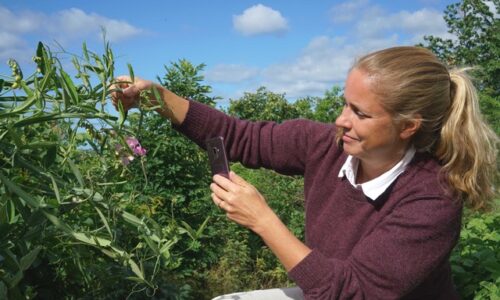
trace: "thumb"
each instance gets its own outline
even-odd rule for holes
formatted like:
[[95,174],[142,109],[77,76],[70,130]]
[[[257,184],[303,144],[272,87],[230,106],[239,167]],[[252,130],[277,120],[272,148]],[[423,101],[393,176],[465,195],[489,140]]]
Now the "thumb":
[[248,184],[245,180],[234,172],[232,171],[230,171],[230,180],[235,183],[242,186],[247,186]]

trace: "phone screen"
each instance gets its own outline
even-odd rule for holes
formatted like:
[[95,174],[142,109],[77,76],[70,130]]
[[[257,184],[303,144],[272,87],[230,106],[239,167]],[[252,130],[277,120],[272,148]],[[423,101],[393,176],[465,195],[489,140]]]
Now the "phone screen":
[[218,174],[223,176],[229,179],[229,165],[224,145],[223,137],[219,136],[217,137],[208,139],[206,142],[206,146],[210,164],[211,168],[212,175]]

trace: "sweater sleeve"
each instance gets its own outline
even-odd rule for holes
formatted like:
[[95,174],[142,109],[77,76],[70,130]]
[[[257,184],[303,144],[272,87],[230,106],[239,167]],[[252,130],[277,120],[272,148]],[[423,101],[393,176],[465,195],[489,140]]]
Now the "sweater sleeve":
[[325,257],[321,252],[315,249],[304,259],[289,272],[289,276],[302,288],[306,299],[399,299],[413,290],[429,278],[430,274],[445,264],[458,239],[460,228],[460,209],[451,204],[451,200],[432,196],[426,196],[404,201],[378,225],[356,245],[348,258],[344,260]]
[[291,120],[279,124],[272,122],[253,122],[241,120],[227,115],[215,109],[195,101],[190,101],[190,106],[186,118],[183,123],[175,128],[200,146],[205,149],[205,140],[212,137],[223,136],[229,160],[234,161],[239,161],[247,167],[256,168],[262,167],[272,169],[285,174],[294,175],[303,174],[308,150],[310,131],[315,123],[307,120]]

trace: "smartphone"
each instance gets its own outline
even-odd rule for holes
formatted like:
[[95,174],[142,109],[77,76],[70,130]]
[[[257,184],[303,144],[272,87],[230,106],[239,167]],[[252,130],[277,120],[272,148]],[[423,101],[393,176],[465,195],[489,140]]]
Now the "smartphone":
[[218,174],[223,176],[229,179],[229,165],[224,145],[223,137],[219,136],[218,137],[212,138],[206,140],[206,147],[211,168],[212,175]]

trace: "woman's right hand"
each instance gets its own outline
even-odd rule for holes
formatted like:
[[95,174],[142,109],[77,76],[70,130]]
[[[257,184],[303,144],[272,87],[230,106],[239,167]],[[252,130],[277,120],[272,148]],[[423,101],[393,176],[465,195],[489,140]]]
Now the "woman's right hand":
[[[113,105],[118,109],[118,103],[121,102],[125,111],[138,106],[139,104],[141,92],[144,91],[150,90],[154,88],[161,89],[161,86],[151,81],[142,79],[135,77],[133,82],[129,76],[120,76],[115,79],[115,83],[111,87],[112,92],[111,95]],[[153,102],[158,99],[149,99]]]
[[[175,124],[181,124],[186,117],[190,102],[170,91],[158,83],[136,77],[135,77],[133,82],[129,76],[120,76],[115,79],[115,83],[110,87],[112,103],[117,109],[120,102],[126,112],[127,111],[132,108],[140,106],[138,104],[154,107],[159,114],[169,119]],[[150,91],[149,97],[149,101],[144,101],[147,103],[140,103],[141,99],[141,93],[145,91]],[[156,89],[157,93],[153,92],[153,89]],[[160,98],[156,100],[156,94]]]

